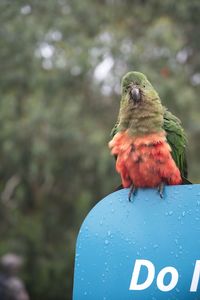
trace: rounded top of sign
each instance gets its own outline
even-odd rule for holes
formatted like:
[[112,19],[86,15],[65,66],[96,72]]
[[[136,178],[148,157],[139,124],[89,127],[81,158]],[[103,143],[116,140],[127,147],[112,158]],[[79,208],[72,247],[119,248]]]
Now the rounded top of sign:
[[149,299],[179,299],[195,300],[200,292],[200,284],[198,280],[200,273],[200,264],[196,264],[200,259],[200,185],[169,186],[165,187],[163,200],[161,199],[156,189],[139,189],[130,203],[128,199],[129,189],[124,189],[111,194],[98,203],[90,212],[83,223],[77,240],[74,287],[74,300],[84,299],[84,292],[88,299],[126,300]]

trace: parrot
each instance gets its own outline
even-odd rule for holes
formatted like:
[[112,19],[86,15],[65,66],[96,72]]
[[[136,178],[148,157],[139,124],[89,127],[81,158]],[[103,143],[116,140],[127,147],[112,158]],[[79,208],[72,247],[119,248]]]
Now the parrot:
[[166,107],[162,105],[161,100],[156,90],[144,74],[136,71],[131,71],[123,76],[121,86],[121,97],[119,113],[117,121],[111,132],[111,140],[108,145],[112,154],[116,160],[116,171],[120,174],[123,188],[130,188],[129,197],[130,202],[132,195],[135,195],[138,188],[157,188],[161,198],[163,198],[163,193],[165,185],[172,185],[187,184],[191,183],[187,179],[188,173],[187,169],[186,150],[187,140],[185,132],[179,119],[169,111]]

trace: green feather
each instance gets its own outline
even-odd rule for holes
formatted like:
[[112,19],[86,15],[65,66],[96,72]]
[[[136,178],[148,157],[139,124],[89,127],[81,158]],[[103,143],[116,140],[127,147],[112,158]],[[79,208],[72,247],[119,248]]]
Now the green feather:
[[187,139],[184,131],[181,125],[181,121],[175,116],[170,112],[167,110],[165,110],[164,117],[164,122],[163,127],[167,134],[167,140],[172,150],[172,156],[175,162],[181,173],[182,177],[187,178],[187,163],[185,150],[187,142]]

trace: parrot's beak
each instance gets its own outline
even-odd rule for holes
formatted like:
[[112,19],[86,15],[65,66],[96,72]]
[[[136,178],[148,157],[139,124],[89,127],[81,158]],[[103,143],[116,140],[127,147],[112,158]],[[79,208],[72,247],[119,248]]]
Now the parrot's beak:
[[137,103],[141,100],[141,96],[139,88],[135,87],[133,87],[130,92],[132,100],[136,103]]

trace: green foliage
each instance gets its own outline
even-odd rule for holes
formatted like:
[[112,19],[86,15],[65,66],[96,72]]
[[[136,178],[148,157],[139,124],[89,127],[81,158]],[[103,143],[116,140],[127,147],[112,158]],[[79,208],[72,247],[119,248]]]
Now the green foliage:
[[120,79],[127,71],[134,70],[144,72],[158,91],[163,102],[175,114],[180,118],[188,134],[189,144],[188,158],[190,179],[197,182],[200,178],[198,163],[200,146],[200,103],[198,97],[200,89],[199,53],[200,49],[199,26],[200,4],[198,0],[183,1],[135,0],[69,1],[65,0],[31,1],[22,0],[16,1],[2,0],[0,4],[0,61],[2,78],[0,84],[0,191],[1,195],[0,226],[1,241],[0,255],[12,250],[24,255],[26,262],[23,275],[32,300],[56,300],[71,299],[74,246],[79,226],[90,209],[99,199],[112,191],[120,182],[115,171],[114,163],[107,147],[110,131],[116,121],[120,97]]

